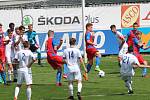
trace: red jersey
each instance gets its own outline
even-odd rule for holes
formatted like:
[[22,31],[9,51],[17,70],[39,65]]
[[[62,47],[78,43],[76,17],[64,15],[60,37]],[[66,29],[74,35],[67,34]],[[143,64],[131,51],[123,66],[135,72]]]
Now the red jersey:
[[5,48],[4,39],[5,41],[4,37],[4,33],[0,33],[0,48]]
[[133,38],[135,38],[135,34],[137,30],[131,30],[127,35],[128,37],[127,41],[128,47],[133,46]]
[[94,37],[91,32],[86,32],[85,36],[86,48],[90,48],[94,46],[92,45],[87,42],[88,40],[93,43],[94,41]]
[[47,43],[47,48],[46,46],[47,50],[47,53],[54,54],[58,53],[55,51],[57,50],[54,50],[53,42],[53,38],[48,38]]

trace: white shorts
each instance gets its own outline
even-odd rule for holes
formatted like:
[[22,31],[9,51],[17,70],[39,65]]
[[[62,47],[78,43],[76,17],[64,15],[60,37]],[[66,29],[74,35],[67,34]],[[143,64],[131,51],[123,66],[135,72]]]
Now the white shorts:
[[69,81],[78,80],[82,81],[80,80],[82,80],[81,72],[79,71],[77,72],[68,73],[67,78]]
[[6,60],[8,64],[12,64],[13,58],[14,57],[6,57]]
[[17,84],[22,84],[25,80],[26,84],[27,85],[33,84],[32,83],[32,73],[27,69],[29,68],[20,68],[19,67],[18,72]]
[[122,57],[122,55],[127,53],[128,51],[128,44],[125,42],[119,52],[119,57]]

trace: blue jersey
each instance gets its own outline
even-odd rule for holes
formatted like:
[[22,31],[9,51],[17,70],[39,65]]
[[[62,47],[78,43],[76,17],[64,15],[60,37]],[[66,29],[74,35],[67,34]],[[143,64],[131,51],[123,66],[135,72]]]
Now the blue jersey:
[[28,39],[29,43],[33,45],[35,45],[37,43],[36,38],[36,32],[35,31],[29,32],[31,31],[26,31],[26,32]]

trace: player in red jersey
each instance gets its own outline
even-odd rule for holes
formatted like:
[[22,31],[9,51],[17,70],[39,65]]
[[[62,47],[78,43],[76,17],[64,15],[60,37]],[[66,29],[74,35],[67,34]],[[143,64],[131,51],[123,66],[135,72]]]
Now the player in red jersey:
[[50,30],[48,32],[48,40],[46,42],[47,58],[48,63],[54,68],[52,69],[56,70],[57,68],[58,72],[57,70],[56,80],[56,84],[57,86],[61,86],[62,85],[61,82],[62,68],[63,63],[64,65],[63,57],[57,55],[57,50],[59,49],[63,42],[63,40],[60,40],[59,46],[58,44],[57,46],[56,40],[54,38],[54,31]]
[[5,50],[5,45],[7,41],[5,41],[3,29],[2,31],[2,24],[0,24],[0,67],[1,65],[0,73],[5,85],[7,84],[6,79],[5,65],[6,63]]
[[[86,26],[85,43],[86,41],[86,51],[88,60],[87,69],[87,73],[90,71],[93,64],[93,60],[95,56],[96,58],[96,66],[95,71],[100,71],[100,68],[99,67],[101,55],[97,49],[95,48],[94,39],[93,24],[91,23],[87,23]],[[84,75],[85,80],[89,80],[85,77],[88,75],[84,74]]]
[[[140,53],[140,48],[145,50],[150,48],[150,46],[146,46],[144,45],[146,44],[142,43],[141,38],[142,32],[138,31],[135,33],[135,38],[133,38],[133,47],[134,53],[141,65],[142,64],[146,66],[147,66],[147,61],[145,60],[144,59]],[[147,76],[147,68],[143,68],[143,71],[142,76],[145,77]]]
[[135,38],[135,33],[137,32],[138,24],[139,23],[134,23],[133,26],[133,30],[130,31],[127,35],[127,41],[128,47],[132,46],[133,48],[133,38]]

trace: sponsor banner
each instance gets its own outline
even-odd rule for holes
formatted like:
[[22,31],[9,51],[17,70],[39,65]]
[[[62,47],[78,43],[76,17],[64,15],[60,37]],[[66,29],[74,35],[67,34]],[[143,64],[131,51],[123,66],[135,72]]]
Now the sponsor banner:
[[[146,44],[148,46],[150,46],[150,27],[147,27],[143,28],[139,28],[137,29],[143,33],[142,36],[142,42]],[[124,28],[126,29],[122,29],[122,33],[125,35],[127,35],[128,32],[129,34],[129,31],[133,28]],[[141,49],[140,51],[143,52],[150,52],[150,49],[144,50]]]
[[148,4],[143,4],[139,5],[141,6],[141,11],[140,15],[141,15],[140,19],[141,27],[150,27],[150,3]]
[[124,28],[132,27],[133,23],[137,22],[140,26],[140,5],[122,5],[121,8],[121,27]]
[[[94,41],[96,45],[96,47],[101,53],[105,55],[108,54],[117,54],[118,52],[118,43],[113,33],[109,30],[95,30],[95,41]],[[62,53],[65,48],[69,47],[69,38],[73,37],[77,39],[76,44],[77,48],[79,48],[82,53],[82,54],[86,51],[82,50],[84,49],[83,34],[81,31],[76,31],[78,32],[55,32],[54,38],[58,41],[58,45],[59,44],[59,40],[62,38],[63,39],[63,43],[59,50],[57,51],[60,53]],[[48,38],[46,33],[41,33],[43,34],[38,34],[38,38],[40,45],[42,54],[43,53],[45,53],[45,43]],[[120,31],[122,30],[117,30]]]

